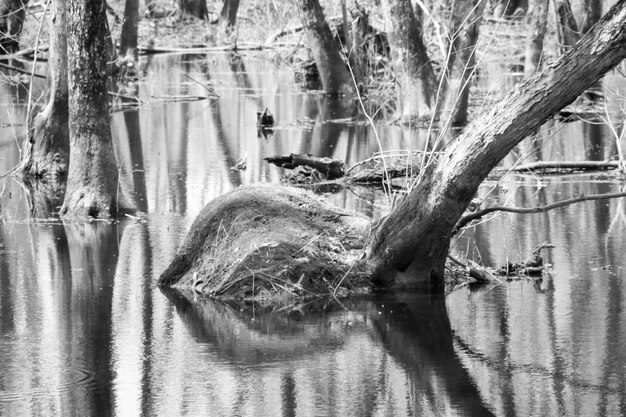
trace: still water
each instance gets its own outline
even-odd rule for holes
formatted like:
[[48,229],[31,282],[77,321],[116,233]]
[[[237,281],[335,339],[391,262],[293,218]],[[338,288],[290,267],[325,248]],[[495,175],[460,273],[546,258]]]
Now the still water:
[[[548,240],[556,247],[543,253],[552,271],[541,280],[457,290],[445,298],[401,294],[338,302],[314,302],[275,315],[253,305],[246,309],[160,290],[154,283],[174,254],[195,215],[209,200],[239,185],[260,182],[279,183],[282,171],[261,161],[263,157],[294,152],[335,157],[352,164],[380,150],[371,128],[357,118],[356,103],[328,99],[318,94],[302,92],[291,71],[258,54],[160,55],[142,63],[146,79],[137,85],[122,85],[124,94],[137,93],[146,103],[137,109],[113,112],[112,128],[121,175],[120,190],[149,216],[145,224],[129,220],[114,224],[57,222],[33,204],[32,193],[11,177],[0,180],[0,415],[231,416],[322,415],[351,416],[383,415],[626,416],[626,200],[590,201],[535,215],[502,214],[465,232],[453,251],[491,266],[528,259],[535,245]],[[540,206],[574,196],[624,190],[624,179],[615,175],[540,176],[525,174],[487,181],[480,191],[486,205]],[[604,160],[617,154],[613,131],[604,124],[551,122],[503,163],[506,167],[518,160]],[[19,141],[23,140],[27,85],[2,82],[0,98],[0,175],[19,163]],[[387,211],[384,197],[369,189],[347,188],[324,193],[331,201],[377,218]],[[434,133],[381,124],[376,125],[384,149],[425,149]],[[256,112],[267,107],[277,116],[277,128],[267,137],[256,129]],[[220,98],[178,102],[178,95],[205,96],[209,84]],[[248,161],[246,171],[230,170],[243,157]],[[623,120],[613,111],[618,131]],[[36,98],[44,85],[33,85]],[[617,82],[609,78],[606,89]]]

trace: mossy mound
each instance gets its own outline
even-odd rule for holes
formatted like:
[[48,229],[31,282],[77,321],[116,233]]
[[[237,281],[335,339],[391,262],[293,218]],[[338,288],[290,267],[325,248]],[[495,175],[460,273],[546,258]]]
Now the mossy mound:
[[333,293],[343,294],[368,288],[369,282],[365,264],[359,261],[370,224],[366,219],[324,203],[313,195],[299,190],[267,185],[241,187],[211,201],[195,219],[176,257],[159,279],[159,285],[191,289],[198,293],[229,299],[273,300],[295,297],[307,298]]

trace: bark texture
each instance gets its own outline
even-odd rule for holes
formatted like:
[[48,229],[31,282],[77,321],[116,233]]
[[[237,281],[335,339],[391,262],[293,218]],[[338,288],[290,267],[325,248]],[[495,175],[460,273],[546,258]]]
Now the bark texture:
[[385,19],[391,52],[393,73],[396,79],[396,84],[398,99],[398,116],[405,123],[424,121],[429,121],[437,111],[435,93],[437,89],[437,80],[422,37],[422,30],[421,25],[414,13],[410,0],[384,0]]
[[87,2],[79,0],[68,0],[68,70],[69,92],[70,164],[67,189],[63,206],[60,213],[64,216],[89,217],[111,217],[116,215],[123,209],[118,198],[118,174],[111,137],[106,84],[107,76],[106,63],[106,6],[104,1],[98,0]]
[[45,108],[35,117],[31,132],[29,150],[27,154],[28,162],[24,168],[24,175],[31,177],[65,181],[68,169],[70,147],[69,142],[69,126],[67,66],[67,46],[66,27],[67,19],[66,0],[54,0],[51,7],[49,66],[51,85],[50,98]]
[[529,17],[528,16],[530,31],[527,41],[525,59],[524,72],[527,77],[533,74],[539,70],[541,65],[541,59],[543,52],[543,44],[546,32],[549,0],[532,0],[530,4]]
[[25,16],[25,10],[29,0],[0,0],[0,54],[10,53],[16,51],[20,45],[18,44]]
[[547,66],[544,71],[518,85],[516,89],[490,110],[481,114],[436,161],[431,162],[418,184],[404,200],[377,226],[367,250],[369,260],[373,265],[375,282],[389,287],[426,286],[442,289],[444,267],[453,228],[471,201],[482,181],[509,151],[560,109],[569,104],[626,56],[626,0],[620,0],[588,34],[561,58]]
[[350,73],[341,55],[338,47],[334,39],[318,0],[299,0],[299,7],[301,16],[306,33],[308,43],[319,72],[323,88],[327,94],[340,95],[351,94],[355,93],[354,84]]

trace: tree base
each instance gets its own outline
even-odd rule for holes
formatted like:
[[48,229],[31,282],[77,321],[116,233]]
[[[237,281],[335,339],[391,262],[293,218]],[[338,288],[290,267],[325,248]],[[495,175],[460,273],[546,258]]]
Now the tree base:
[[196,218],[176,257],[159,279],[158,285],[192,290],[198,293],[228,299],[265,300],[316,297],[330,293],[342,295],[354,291],[363,291],[371,286],[364,262],[359,261],[369,224],[367,220],[323,203],[311,195],[298,190],[272,186],[249,186],[239,188],[210,202]]

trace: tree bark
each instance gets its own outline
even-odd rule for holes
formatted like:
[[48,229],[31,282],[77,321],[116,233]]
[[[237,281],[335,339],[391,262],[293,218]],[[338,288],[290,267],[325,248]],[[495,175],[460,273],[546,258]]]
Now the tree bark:
[[51,12],[49,64],[51,85],[50,98],[45,108],[35,117],[32,129],[32,135],[27,156],[29,160],[24,167],[23,174],[30,177],[65,180],[69,163],[69,127],[67,65],[67,44],[66,27],[67,19],[66,0],[53,0]]
[[0,0],[0,54],[10,53],[16,51],[19,46],[19,39],[25,17],[25,10],[29,0]]
[[124,17],[121,34],[121,56],[126,57],[130,55],[136,64],[138,57],[137,45],[138,43],[139,4],[139,0],[126,0],[125,6]]
[[373,279],[379,284],[390,287],[408,287],[427,286],[442,292],[444,267],[453,228],[471,201],[482,181],[509,151],[560,109],[569,104],[626,56],[626,0],[620,0],[595,27],[569,51],[539,74],[521,83],[507,97],[473,121],[437,160],[430,163],[418,184],[376,228],[367,249],[367,258],[373,269]]
[[543,43],[546,32],[548,9],[548,0],[532,0],[530,5],[529,20],[530,33],[527,39],[525,58],[524,72],[526,77],[530,76],[539,70],[541,65],[541,59],[543,52]]
[[435,95],[437,88],[437,80],[424,43],[422,37],[422,30],[421,25],[414,13],[410,0],[384,0],[384,6],[385,22],[391,50],[393,72],[396,78],[396,84],[398,99],[398,117],[405,123],[429,121],[437,112]]
[[224,0],[224,3],[220,15],[219,21],[226,26],[227,29],[235,27],[237,14],[239,6],[240,0]]
[[111,137],[106,84],[107,77],[106,64],[106,6],[104,0],[97,0],[86,2],[79,0],[68,0],[68,23],[67,27],[69,99],[70,163],[67,189],[61,213],[64,216],[110,218],[126,209],[118,197],[118,174]]
[[178,0],[179,11],[182,17],[186,16],[190,16],[205,20],[208,18],[208,10],[206,0]]
[[352,94],[355,92],[354,85],[351,75],[342,57],[324,16],[324,14],[318,0],[299,0],[299,6],[300,12],[309,45],[320,75],[322,86],[327,94],[336,95]]

